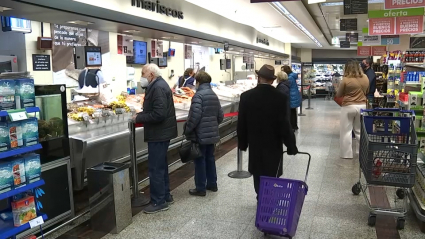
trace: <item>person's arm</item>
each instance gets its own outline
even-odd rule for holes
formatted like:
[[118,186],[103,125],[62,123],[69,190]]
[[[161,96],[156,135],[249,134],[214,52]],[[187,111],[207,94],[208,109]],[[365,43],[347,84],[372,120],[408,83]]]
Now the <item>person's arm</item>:
[[279,122],[281,122],[279,125],[280,129],[280,133],[283,142],[287,148],[287,151],[289,155],[294,155],[298,153],[298,150],[296,144],[296,138],[290,122],[289,115],[290,117],[289,111],[290,113],[289,104],[289,98],[285,95],[283,95],[283,101],[277,104],[280,106],[279,115]]
[[221,124],[222,123],[224,119],[224,114],[221,106],[220,104],[220,108],[218,114],[217,121],[218,119],[218,124]]
[[248,133],[247,118],[245,106],[246,103],[245,94],[242,94],[240,98],[239,109],[238,121],[237,126],[238,147],[241,151],[246,151],[249,145],[248,140]]
[[196,128],[201,120],[202,116],[202,100],[200,96],[196,94],[195,94],[192,100],[187,122],[184,132],[185,135],[189,135],[193,133],[193,132]]
[[159,88],[154,88],[152,94],[152,98],[153,110],[150,112],[146,112],[144,111],[138,114],[136,118],[136,123],[157,123],[161,122],[165,120],[167,116],[167,97],[163,89]]
[[336,93],[336,97],[342,97],[344,96],[345,86],[345,82],[344,78],[343,78],[339,85],[339,87]]

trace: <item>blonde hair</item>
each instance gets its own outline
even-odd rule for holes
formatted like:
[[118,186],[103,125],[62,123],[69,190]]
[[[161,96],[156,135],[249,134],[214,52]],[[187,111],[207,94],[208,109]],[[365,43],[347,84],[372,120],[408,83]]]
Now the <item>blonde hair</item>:
[[360,66],[359,62],[356,60],[350,60],[345,64],[344,73],[344,77],[357,78],[362,78],[362,77],[364,73]]
[[288,80],[288,76],[287,73],[286,73],[282,71],[281,71],[277,73],[277,81],[280,82]]

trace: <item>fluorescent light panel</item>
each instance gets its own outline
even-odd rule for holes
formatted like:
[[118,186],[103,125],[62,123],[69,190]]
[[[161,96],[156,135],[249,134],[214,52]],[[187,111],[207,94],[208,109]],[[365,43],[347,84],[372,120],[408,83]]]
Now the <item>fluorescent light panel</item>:
[[293,15],[291,15],[289,11],[279,2],[271,2],[273,3],[269,3],[273,6],[284,16],[289,20],[304,33],[318,46],[321,47],[323,47],[321,43],[302,25]]
[[308,0],[308,4],[313,4],[317,3],[326,2],[326,0]]

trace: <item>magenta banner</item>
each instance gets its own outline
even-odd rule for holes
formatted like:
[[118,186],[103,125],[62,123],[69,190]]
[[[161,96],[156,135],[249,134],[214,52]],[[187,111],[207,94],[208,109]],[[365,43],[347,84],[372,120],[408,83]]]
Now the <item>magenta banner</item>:
[[[265,3],[272,2],[276,2],[276,0],[250,0],[251,3]],[[284,1],[301,1],[299,0],[281,0],[281,2]]]

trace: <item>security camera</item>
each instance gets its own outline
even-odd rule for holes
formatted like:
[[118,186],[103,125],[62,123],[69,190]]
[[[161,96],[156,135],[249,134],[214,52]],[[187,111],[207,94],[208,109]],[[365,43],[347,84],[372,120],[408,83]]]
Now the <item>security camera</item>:
[[173,76],[174,78],[174,70],[170,70],[169,77],[170,80]]

